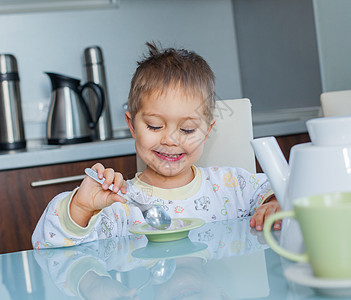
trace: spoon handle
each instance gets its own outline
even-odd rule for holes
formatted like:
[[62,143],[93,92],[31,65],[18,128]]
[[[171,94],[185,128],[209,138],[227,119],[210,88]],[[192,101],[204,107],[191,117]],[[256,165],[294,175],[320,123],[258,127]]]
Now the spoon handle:
[[[86,168],[85,170],[85,174],[89,176],[89,177],[93,179],[102,185],[105,181],[105,178],[99,179],[97,173],[97,172],[90,168]],[[112,184],[108,187],[112,192],[113,190],[113,184]]]

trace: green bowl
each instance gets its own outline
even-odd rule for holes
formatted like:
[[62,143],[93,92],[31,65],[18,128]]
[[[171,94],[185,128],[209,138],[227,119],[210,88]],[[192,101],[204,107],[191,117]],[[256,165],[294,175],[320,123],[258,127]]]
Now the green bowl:
[[[129,232],[140,235],[145,235],[149,241],[154,242],[166,242],[173,241],[185,238],[188,236],[190,230],[203,226],[206,222],[204,220],[196,218],[180,218],[176,219],[172,219],[172,222],[170,228],[163,230],[159,230],[152,227],[146,223],[136,225],[130,228]],[[178,226],[178,224],[182,224],[182,226]]]

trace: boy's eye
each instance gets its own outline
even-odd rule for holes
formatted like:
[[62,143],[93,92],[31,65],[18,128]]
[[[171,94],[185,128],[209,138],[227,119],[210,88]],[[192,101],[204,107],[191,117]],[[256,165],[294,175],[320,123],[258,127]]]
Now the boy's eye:
[[190,134],[195,132],[195,129],[179,129],[185,134]]
[[161,126],[157,126],[147,125],[147,128],[151,130],[155,131],[162,128]]

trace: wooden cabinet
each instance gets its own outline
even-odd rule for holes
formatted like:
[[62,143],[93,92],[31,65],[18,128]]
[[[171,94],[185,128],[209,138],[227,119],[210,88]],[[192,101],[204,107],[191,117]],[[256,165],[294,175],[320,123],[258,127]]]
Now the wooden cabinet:
[[276,137],[278,143],[287,161],[289,160],[290,152],[291,149],[294,145],[304,143],[310,142],[310,139],[308,133],[301,133],[303,134],[298,134],[282,136]]
[[120,172],[128,179],[133,178],[136,172],[136,159],[135,155],[128,156],[100,159],[78,162],[37,167],[4,171],[0,171],[0,185],[1,189],[0,200],[0,232],[1,238],[0,249],[0,253],[12,252],[22,250],[32,249],[31,236],[36,225],[40,217],[51,199],[60,192],[72,190],[80,184],[80,180],[37,187],[32,187],[31,184],[36,181],[48,180],[84,174],[84,169],[91,166],[97,162],[100,162],[106,166],[111,167]]

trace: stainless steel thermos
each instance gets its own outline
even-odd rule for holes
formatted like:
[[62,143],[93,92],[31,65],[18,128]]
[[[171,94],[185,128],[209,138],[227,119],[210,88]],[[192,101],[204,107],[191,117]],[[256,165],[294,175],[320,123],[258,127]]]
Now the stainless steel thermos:
[[[105,72],[103,56],[101,48],[97,46],[93,46],[85,49],[84,52],[84,64],[87,78],[85,79],[89,82],[92,82],[101,86],[104,92],[105,99],[104,106],[102,113],[98,121],[97,125],[95,129],[95,139],[100,140],[107,140],[113,138],[113,134],[110,114],[108,92]],[[94,96],[90,90],[88,96],[89,102],[89,106],[93,116],[97,109],[96,101],[93,100]]]
[[10,54],[0,54],[0,150],[12,150],[24,148],[26,147],[26,143],[24,131],[24,127],[22,113],[18,71],[16,58]]

